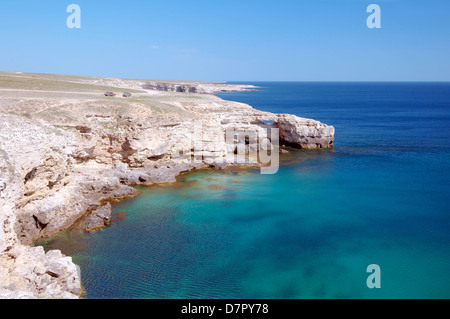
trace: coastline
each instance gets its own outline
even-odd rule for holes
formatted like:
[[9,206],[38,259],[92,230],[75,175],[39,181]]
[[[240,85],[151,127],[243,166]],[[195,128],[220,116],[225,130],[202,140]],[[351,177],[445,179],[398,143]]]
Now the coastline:
[[[110,204],[112,209],[111,222],[100,227],[94,228],[87,231],[82,227],[82,220],[88,216],[93,212],[86,212],[85,215],[64,230],[48,238],[39,239],[32,244],[33,247],[40,246],[44,247],[45,251],[54,249],[61,250],[67,256],[71,256],[74,252],[65,253],[63,248],[58,245],[52,248],[48,248],[48,241],[52,241],[59,236],[73,238],[70,240],[79,239],[93,232],[97,231],[115,224],[123,222],[122,218],[127,218],[119,216],[122,214],[128,215],[129,211],[117,211],[117,207],[121,205],[126,201],[131,201],[138,200],[139,196],[144,195],[141,193],[154,187],[158,189],[163,188],[171,189],[188,187],[192,182],[187,180],[194,174],[206,172],[222,172],[225,174],[236,174],[257,173],[259,168],[257,165],[230,165],[221,169],[217,169],[209,167],[202,167],[187,171],[181,172],[175,176],[175,181],[156,183],[143,186],[141,185],[128,185],[137,188],[137,193],[118,199],[117,198],[104,201],[102,205]],[[300,150],[291,148],[287,152],[279,155],[286,158],[280,158],[280,167],[290,166],[307,159],[301,159],[296,152],[303,152]],[[78,297],[85,300],[87,294],[85,286],[83,284],[83,272],[79,271],[81,292]],[[320,151],[332,151],[331,147],[330,149],[323,149]],[[78,255],[78,247],[74,250]],[[74,249],[72,245],[69,251]],[[317,153],[317,150],[312,151]]]
[[[266,128],[261,121],[271,121],[280,131],[280,143],[306,149],[333,147],[334,128],[313,120],[300,118],[292,115],[263,112],[241,103],[226,101],[210,94],[227,90],[248,90],[249,86],[243,87],[221,84],[200,84],[190,83],[189,87],[196,87],[195,92],[186,92],[186,83],[174,84],[161,90],[142,87],[150,81],[26,74],[0,73],[3,97],[0,106],[0,115],[5,125],[0,131],[2,139],[0,181],[2,185],[0,215],[3,226],[0,233],[0,278],[3,285],[0,289],[0,298],[78,298],[82,294],[79,270],[72,260],[57,251],[44,252],[42,247],[30,247],[36,240],[50,237],[89,217],[94,212],[105,207],[109,202],[138,195],[132,185],[150,185],[176,182],[179,174],[200,169],[222,169],[232,164],[258,166],[258,162],[233,163],[236,145],[230,145],[224,138],[224,131],[229,128],[258,133],[264,132]],[[131,99],[102,97],[102,91],[133,91]],[[202,141],[200,160],[192,161],[199,155],[193,148],[194,141]],[[200,133],[193,130],[193,123],[200,123],[203,129]]]

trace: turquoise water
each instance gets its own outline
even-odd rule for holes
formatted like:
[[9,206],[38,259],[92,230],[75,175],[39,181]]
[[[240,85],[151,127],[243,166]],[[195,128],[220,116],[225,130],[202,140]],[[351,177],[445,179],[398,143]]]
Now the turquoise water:
[[[256,83],[264,87],[258,92],[222,94],[223,98],[249,103],[257,108],[280,113],[291,113],[320,120],[337,128],[335,150],[293,151],[283,157],[284,166],[274,175],[260,175],[258,170],[221,172],[201,171],[182,176],[180,184],[141,188],[142,196],[122,202],[115,207],[114,223],[109,227],[90,234],[75,231],[63,233],[44,243],[47,249],[60,248],[81,266],[83,285],[89,298],[450,298],[450,146],[450,83]],[[381,289],[368,289],[366,267],[377,263],[381,269]]]

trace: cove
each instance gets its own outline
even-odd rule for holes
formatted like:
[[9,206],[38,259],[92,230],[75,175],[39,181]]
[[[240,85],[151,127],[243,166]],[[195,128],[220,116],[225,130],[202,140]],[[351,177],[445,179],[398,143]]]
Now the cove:
[[[413,230],[423,223],[430,225],[421,215],[414,218],[398,217],[398,205],[406,206],[405,211],[423,203],[398,190],[354,190],[344,173],[336,173],[336,166],[341,165],[344,157],[332,151],[311,152],[299,151],[290,155],[297,158],[296,164],[281,167],[278,174],[265,176],[256,171],[223,172],[215,171],[198,171],[182,176],[177,184],[141,188],[142,196],[124,201],[114,207],[115,213],[127,211],[126,217],[107,228],[90,234],[74,231],[61,234],[47,242],[46,249],[59,248],[65,254],[73,256],[75,262],[81,266],[83,284],[86,290],[85,298],[371,298],[420,296],[426,286],[436,287],[425,291],[430,296],[445,292],[436,272],[441,274],[440,278],[449,281],[445,271],[450,260],[447,256],[427,249],[427,243],[439,241],[439,235],[430,232],[426,240],[418,239]],[[376,261],[383,270],[383,289],[371,290],[366,287],[366,267]],[[363,170],[351,178],[366,182],[367,172]],[[346,194],[351,191],[355,196],[350,203],[346,198]],[[435,272],[432,276],[427,270],[431,264]],[[369,180],[376,181],[376,176],[369,176]],[[408,280],[415,275],[416,281]]]
[[[336,126],[335,150],[293,151],[280,157],[282,165],[276,175],[261,175],[258,170],[232,171],[199,171],[180,176],[179,183],[142,188],[140,197],[125,200],[114,207],[113,223],[108,227],[90,234],[70,230],[43,242],[45,249],[60,249],[80,266],[86,298],[416,298],[450,298],[450,251],[449,170],[450,150],[447,144],[450,124],[450,100],[448,84],[317,83],[259,83],[263,91],[231,94],[227,98],[251,104],[259,109],[292,113],[314,118]],[[369,289],[367,267],[373,264],[381,266],[381,289]]]

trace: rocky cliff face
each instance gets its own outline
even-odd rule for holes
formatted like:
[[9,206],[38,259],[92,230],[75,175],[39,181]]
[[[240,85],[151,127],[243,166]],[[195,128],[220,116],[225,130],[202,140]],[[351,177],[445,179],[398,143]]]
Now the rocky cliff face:
[[63,256],[59,251],[50,251],[45,253],[43,247],[32,247],[23,245],[19,234],[29,231],[33,234],[29,237],[37,238],[38,220],[33,219],[33,226],[25,226],[21,221],[22,212],[21,203],[28,200],[33,200],[28,196],[45,197],[49,188],[64,176],[67,165],[67,157],[71,150],[71,140],[69,136],[53,127],[26,119],[18,115],[0,114],[0,138],[1,142],[0,157],[0,182],[1,186],[0,201],[0,297],[19,298],[49,297],[54,298],[76,298],[81,294],[79,270],[70,257]]
[[189,82],[187,83],[165,82],[161,81],[150,81],[152,82],[147,82],[142,85],[142,88],[150,90],[154,90],[168,92],[188,93],[211,94],[218,92],[248,91],[255,90],[257,87],[250,85],[232,85],[216,83]]
[[[177,175],[183,172],[204,167],[222,168],[228,165],[248,164],[259,165],[257,159],[240,154],[240,148],[278,152],[277,144],[270,132],[273,128],[278,130],[281,144],[294,145],[301,148],[327,148],[333,146],[334,128],[313,120],[258,111],[245,104],[225,101],[210,95],[162,92],[151,93],[144,91],[125,101],[118,99],[107,99],[94,92],[79,93],[75,96],[66,92],[39,92],[5,95],[0,102],[0,217],[0,297],[13,298],[39,297],[76,298],[81,294],[79,271],[70,258],[57,251],[44,252],[43,248],[29,246],[37,239],[51,236],[75,224],[89,231],[107,225],[110,221],[111,207],[108,202],[112,200],[137,195],[137,191],[130,185],[149,185],[155,183],[174,182]],[[252,136],[257,136],[256,144],[249,142]],[[136,87],[129,83],[127,89]]]

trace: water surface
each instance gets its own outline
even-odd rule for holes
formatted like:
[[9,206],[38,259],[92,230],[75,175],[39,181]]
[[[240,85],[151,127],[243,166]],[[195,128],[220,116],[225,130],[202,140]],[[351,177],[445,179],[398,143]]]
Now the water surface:
[[[109,227],[93,233],[66,232],[44,242],[46,249],[59,248],[80,265],[87,298],[450,298],[450,172],[450,83],[271,83],[256,83],[261,91],[219,94],[222,98],[248,103],[259,109],[279,113],[289,113],[316,119],[336,127],[335,150],[293,151],[283,158],[284,165],[276,175],[260,175],[257,170],[227,172],[201,171],[184,175],[179,184],[141,188],[142,195],[134,199],[126,200],[115,207],[114,223]],[[366,267],[377,263],[381,268],[381,289],[368,289]]]

